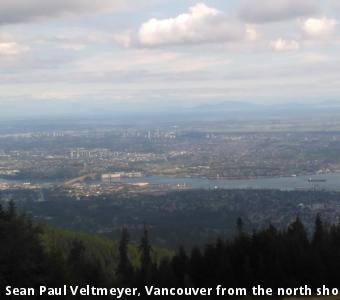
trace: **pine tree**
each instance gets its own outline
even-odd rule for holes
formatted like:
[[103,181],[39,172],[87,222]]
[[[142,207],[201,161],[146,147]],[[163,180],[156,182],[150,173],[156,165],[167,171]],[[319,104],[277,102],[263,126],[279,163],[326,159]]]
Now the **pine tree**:
[[140,272],[142,279],[145,283],[149,281],[151,277],[152,267],[152,263],[151,254],[152,248],[149,242],[148,231],[146,227],[147,226],[144,226],[143,235],[141,239],[139,247],[140,255],[140,259],[141,265]]
[[179,251],[178,251],[177,255],[174,256],[172,260],[172,265],[174,273],[177,279],[177,283],[179,286],[183,286],[185,281],[185,275],[187,271],[188,260],[187,256],[183,247],[180,247]]
[[117,274],[121,282],[124,283],[128,282],[129,279],[130,281],[133,273],[133,268],[128,255],[129,234],[126,228],[122,228],[121,236],[119,244],[119,261],[117,269]]
[[203,255],[198,247],[194,247],[191,251],[191,253],[189,261],[188,272],[194,285],[198,287],[200,287],[204,285],[205,281],[205,264],[203,259]]
[[7,215],[10,219],[14,219],[17,216],[16,207],[15,203],[13,199],[12,198],[9,202],[8,207]]
[[315,221],[315,225],[313,237],[312,242],[314,246],[318,246],[321,247],[324,237],[324,227],[320,214],[317,214]]
[[236,223],[236,229],[239,236],[243,235],[244,231],[244,223],[241,217],[238,217]]

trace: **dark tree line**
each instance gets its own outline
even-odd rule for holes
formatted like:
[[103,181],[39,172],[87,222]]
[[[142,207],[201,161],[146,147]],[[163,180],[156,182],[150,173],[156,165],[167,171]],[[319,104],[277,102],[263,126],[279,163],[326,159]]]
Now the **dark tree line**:
[[[226,287],[242,287],[249,288],[259,284],[266,287],[276,288],[283,287],[299,287],[306,284],[313,288],[320,287],[324,284],[330,287],[340,287],[340,225],[328,225],[324,223],[318,214],[315,221],[315,228],[312,235],[308,234],[303,224],[298,217],[284,230],[277,230],[272,224],[263,230],[249,234],[244,233],[242,220],[238,218],[237,227],[238,235],[232,240],[218,240],[201,248],[195,247],[188,253],[182,248],[170,259],[164,259],[157,265],[150,261],[147,255],[141,257],[141,268],[135,271],[136,277],[130,277],[130,285],[136,285],[141,282],[146,285],[156,285],[162,287],[214,287],[220,284]],[[144,263],[149,265],[148,272],[146,277]],[[137,282],[133,282],[132,278],[137,278]],[[144,251],[150,251],[144,247]],[[126,259],[125,255],[120,257]]]
[[[12,200],[7,207],[0,206],[0,298],[3,299],[6,286],[25,288],[34,288],[38,290],[40,285],[45,285],[51,287],[62,287],[64,284],[69,285],[84,285],[89,284],[97,286],[108,286],[113,283],[107,281],[99,265],[92,260],[85,256],[85,250],[82,240],[74,239],[68,249],[57,249],[51,252],[46,251],[41,238],[44,228],[38,225],[32,223],[31,219],[23,215],[19,215]],[[11,296],[17,299],[25,299],[25,296]],[[11,299],[10,296],[5,299]],[[71,299],[77,299],[76,296]]]
[[25,287],[34,287],[40,284],[44,278],[49,282],[49,262],[41,246],[39,239],[39,232],[40,228],[32,224],[30,220],[24,216],[18,216],[13,202],[10,202],[6,210],[0,205],[0,286],[14,285]]
[[228,287],[243,287],[248,288],[260,284],[266,287],[298,287],[306,284],[312,287],[319,287],[324,284],[330,287],[340,287],[339,273],[340,267],[340,225],[327,225],[317,215],[313,232],[310,236],[298,217],[285,230],[279,230],[270,225],[265,229],[248,235],[243,229],[243,221],[239,218],[236,225],[237,235],[232,241],[219,239],[202,247],[193,247],[189,252],[180,247],[176,254],[163,258],[160,262],[154,259],[154,250],[149,241],[148,231],[145,226],[139,245],[135,246],[139,254],[138,262],[132,261],[128,231],[123,228],[118,247],[118,258],[111,280],[105,273],[102,266],[87,254],[83,242],[79,239],[73,239],[69,249],[57,249],[47,252],[41,240],[42,227],[33,224],[30,219],[17,213],[13,201],[6,208],[0,207],[0,288],[9,285],[19,287],[36,287],[43,285],[58,287],[65,285],[93,285],[99,287],[140,287],[142,291],[145,284],[163,287],[214,287],[219,284]]

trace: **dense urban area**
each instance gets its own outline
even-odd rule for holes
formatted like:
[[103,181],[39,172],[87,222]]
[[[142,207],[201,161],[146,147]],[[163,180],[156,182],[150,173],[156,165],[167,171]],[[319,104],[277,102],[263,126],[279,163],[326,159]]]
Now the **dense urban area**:
[[[202,122],[188,121],[130,124],[116,124],[110,120],[99,122],[95,127],[91,121],[74,121],[50,123],[3,123],[0,135],[0,196],[3,203],[12,200],[36,221],[116,238],[124,225],[135,238],[146,223],[152,230],[155,244],[175,247],[180,244],[190,246],[193,242],[203,243],[218,236],[233,236],[235,220],[242,215],[249,231],[271,223],[284,227],[299,214],[309,227],[317,213],[321,213],[331,222],[339,222],[340,205],[338,201],[340,182],[328,187],[326,177],[329,173],[336,177],[340,169],[340,134],[336,121],[325,131],[325,122],[310,122],[308,118],[297,120],[293,118],[273,121],[269,118],[245,123],[237,119],[229,122],[211,121]],[[304,185],[277,187],[265,184],[259,188],[227,185],[239,181],[264,179],[284,178],[299,179]],[[288,130],[292,124],[299,130]],[[214,184],[201,186],[201,182]]]
[[[216,132],[214,128],[218,125],[214,123],[199,127],[194,124],[170,124],[141,128],[134,126],[119,126],[87,128],[41,131],[37,129],[30,131],[0,133],[0,176],[11,181],[3,182],[0,188],[5,189],[11,186],[10,182],[22,187],[37,188],[49,183],[59,184],[75,195],[90,195],[121,190],[125,188],[131,189],[152,188],[143,179],[148,176],[160,176],[217,179],[244,179],[264,177],[291,176],[336,172],[340,171],[340,158],[338,154],[340,147],[340,131],[314,131],[309,129],[301,131],[287,132],[283,123],[281,131],[273,131],[265,121],[258,130],[233,132],[227,124]],[[127,185],[121,182],[120,178],[141,178],[141,181],[135,180],[133,185]],[[262,128],[269,128],[265,132]]]

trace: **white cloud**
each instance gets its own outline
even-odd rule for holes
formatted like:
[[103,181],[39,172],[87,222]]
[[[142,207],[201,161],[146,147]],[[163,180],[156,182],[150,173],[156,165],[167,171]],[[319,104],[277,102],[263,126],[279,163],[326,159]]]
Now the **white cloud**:
[[249,22],[256,23],[271,22],[287,20],[292,19],[299,17],[308,16],[315,14],[319,11],[319,0],[241,0],[239,15],[244,19]]
[[13,23],[31,21],[40,18],[55,17],[64,15],[104,11],[110,11],[114,9],[122,8],[125,4],[126,1],[122,0],[23,0],[0,0],[0,23]]
[[331,18],[324,17],[320,18],[309,18],[302,23],[302,29],[304,33],[308,36],[312,37],[323,38],[329,36],[334,33],[335,30],[337,25],[337,20]]
[[157,19],[153,18],[141,25],[139,32],[139,42],[145,46],[156,46],[174,44],[212,43],[224,42],[242,39],[245,33],[245,30],[244,26],[236,22],[230,21],[224,13],[214,8],[209,7],[204,4],[199,3],[189,9],[189,12],[173,18],[163,19]]
[[271,48],[276,51],[294,51],[299,50],[300,46],[298,42],[294,40],[285,40],[281,38],[271,42],[270,45]]
[[23,49],[16,43],[14,42],[0,42],[0,56],[6,56],[17,55],[21,53]]
[[6,33],[0,33],[0,56],[14,56],[19,55],[29,50],[29,46],[23,45],[15,41],[14,40],[12,36]]
[[258,32],[256,28],[252,26],[248,25],[246,27],[246,40],[253,42],[258,41],[261,37],[262,39],[262,34]]

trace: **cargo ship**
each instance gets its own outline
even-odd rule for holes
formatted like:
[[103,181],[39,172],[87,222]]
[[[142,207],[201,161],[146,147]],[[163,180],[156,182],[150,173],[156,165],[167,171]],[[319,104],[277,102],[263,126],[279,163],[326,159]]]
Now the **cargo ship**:
[[308,182],[314,183],[315,182],[326,182],[327,180],[326,179],[318,178],[310,178],[309,177]]

